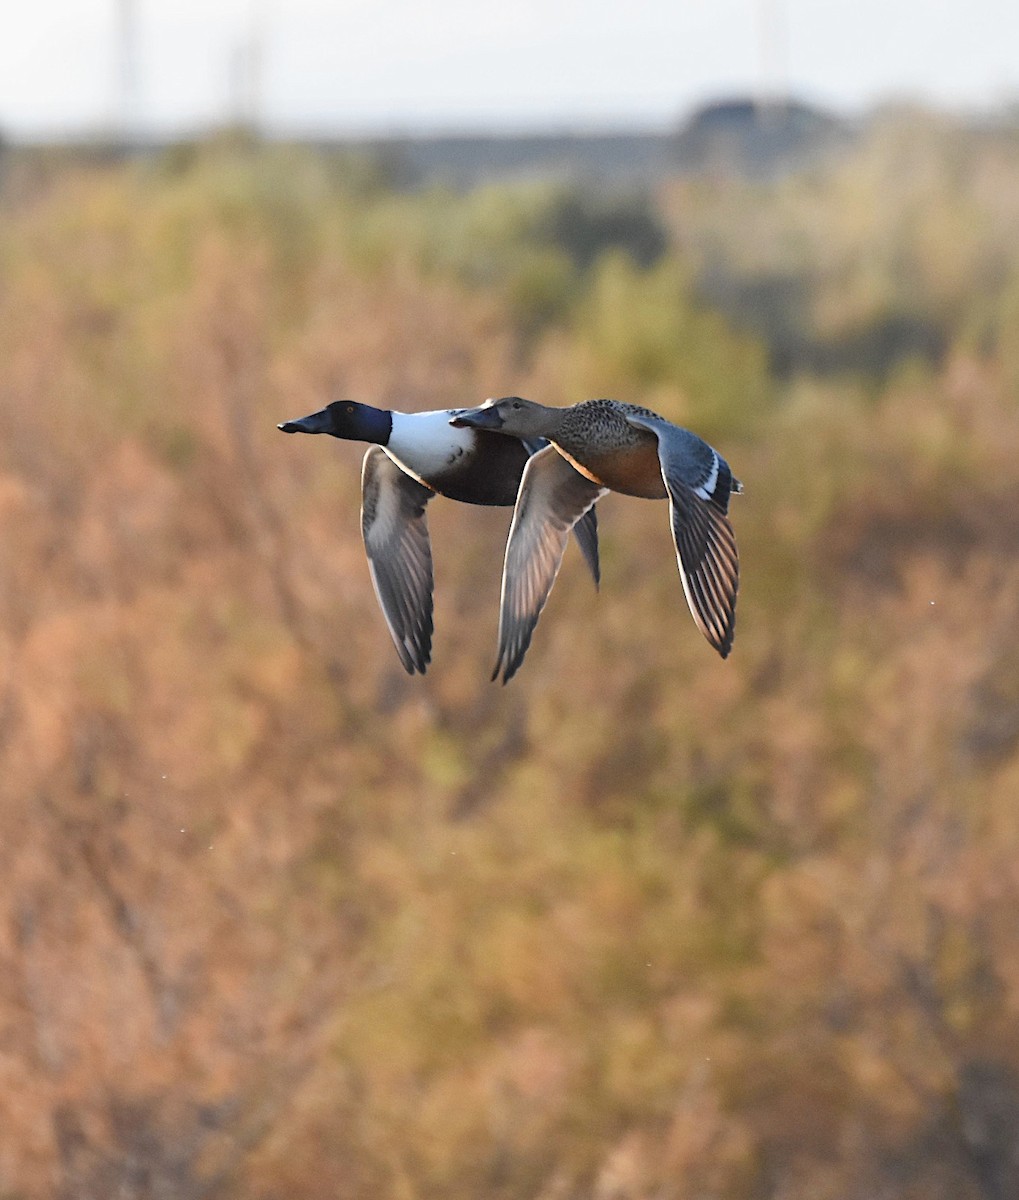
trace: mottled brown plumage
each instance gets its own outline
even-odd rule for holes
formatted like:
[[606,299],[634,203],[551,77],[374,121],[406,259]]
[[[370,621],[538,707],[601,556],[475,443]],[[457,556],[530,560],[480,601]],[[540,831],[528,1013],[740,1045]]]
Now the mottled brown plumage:
[[[450,423],[520,437],[545,437],[553,445],[529,461],[522,476],[504,567],[499,656],[496,668],[506,683],[522,662],[535,625],[553,584],[570,527],[608,490],[647,499],[669,498],[673,533],[682,584],[693,618],[710,644],[726,658],[734,636],[739,567],[734,533],[727,516],[730,493],[742,490],[725,460],[702,439],[645,408],[610,399],[596,399],[566,408],[550,408],[514,396],[456,413]],[[547,458],[554,451],[584,479],[561,477]]]

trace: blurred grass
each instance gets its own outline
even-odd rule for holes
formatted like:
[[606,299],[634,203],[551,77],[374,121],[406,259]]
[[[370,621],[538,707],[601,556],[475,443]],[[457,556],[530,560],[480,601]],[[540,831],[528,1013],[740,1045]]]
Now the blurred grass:
[[[679,182],[660,197],[587,198],[554,189],[396,194],[371,164],[228,141],[177,149],[150,163],[8,171],[0,207],[0,853],[4,867],[1,1085],[20,1101],[0,1131],[0,1195],[231,1196],[814,1199],[877,1195],[963,1200],[1007,1195],[1016,1181],[1010,1136],[1019,1107],[1016,788],[1019,781],[1016,350],[1017,249],[1008,237],[1019,167],[1010,135],[970,136],[933,118],[877,125],[850,163],[769,187]],[[452,406],[511,391],[562,404],[600,393],[649,404],[716,440],[747,487],[733,506],[743,577],[736,650],[724,665],[708,651],[685,612],[663,506],[609,497],[600,508],[604,573],[598,597],[571,550],[523,671],[506,690],[488,685],[507,515],[436,502],[430,515],[437,571],[435,664],[424,681],[402,675],[372,595],[357,526],[359,447],[279,436],[274,424],[342,395],[407,409]],[[862,328],[895,353],[829,353]],[[898,333],[914,326],[938,333],[919,349]]]

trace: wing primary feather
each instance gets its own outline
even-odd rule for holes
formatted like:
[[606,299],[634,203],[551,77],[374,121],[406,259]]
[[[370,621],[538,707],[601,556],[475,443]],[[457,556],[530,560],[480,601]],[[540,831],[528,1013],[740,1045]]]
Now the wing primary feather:
[[659,418],[642,416],[630,419],[632,424],[656,434],[662,475],[669,495],[671,523],[682,585],[693,619],[709,643],[725,659],[731,650],[735,628],[735,611],[739,582],[739,564],[734,532],[727,516],[729,493],[735,488],[729,466],[722,457],[699,438]]
[[433,579],[431,549],[425,512],[427,503],[435,493],[404,472],[380,446],[371,446],[365,455],[362,468],[362,532],[374,589],[402,665],[408,673],[425,673],[430,659],[433,628]]
[[[533,455],[525,466],[506,548],[501,593],[498,655],[492,676],[493,682],[501,674],[504,685],[520,670],[536,625],[557,576],[569,534],[606,490],[579,474],[551,445]],[[597,580],[596,564],[585,551],[585,556]]]

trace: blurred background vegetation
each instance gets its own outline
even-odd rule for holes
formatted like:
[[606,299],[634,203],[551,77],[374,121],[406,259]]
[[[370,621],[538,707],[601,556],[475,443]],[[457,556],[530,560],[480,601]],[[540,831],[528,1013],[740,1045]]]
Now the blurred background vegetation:
[[[770,178],[715,170],[668,177],[646,192],[545,182],[401,187],[381,159],[223,137],[124,160],[8,148],[0,168],[0,1073],[0,1196],[400,1200],[1007,1200],[1019,1194],[1019,562],[1019,133],[1014,126],[976,130],[924,112],[886,112],[840,153]],[[274,424],[344,396],[406,410],[458,406],[512,391],[558,405],[604,394],[650,406],[717,443],[747,487],[732,507],[744,571],[735,650],[722,664],[686,614],[663,506],[610,496],[600,507],[604,585],[597,596],[571,550],[521,675],[506,689],[489,684],[507,513],[436,502],[430,511],[437,575],[435,664],[424,681],[403,675],[376,606],[359,537],[359,446],[279,436]]]

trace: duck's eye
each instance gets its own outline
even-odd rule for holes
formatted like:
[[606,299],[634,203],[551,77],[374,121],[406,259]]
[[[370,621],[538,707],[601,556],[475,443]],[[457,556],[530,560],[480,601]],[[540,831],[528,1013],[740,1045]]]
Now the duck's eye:
[[354,410],[354,405],[349,403],[345,407],[346,412],[349,414],[353,414]]
[[521,406],[520,402],[516,401],[511,405],[514,410],[520,410]]

